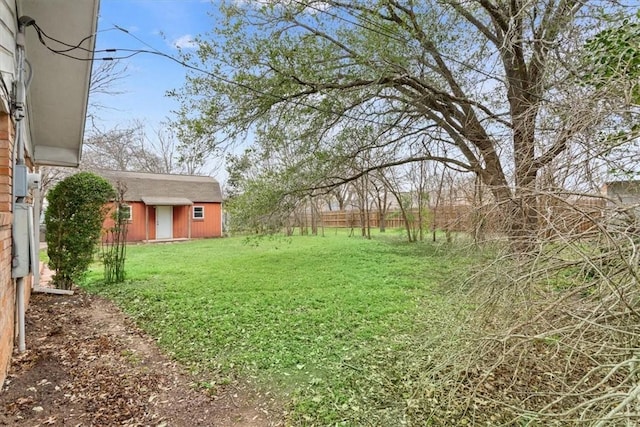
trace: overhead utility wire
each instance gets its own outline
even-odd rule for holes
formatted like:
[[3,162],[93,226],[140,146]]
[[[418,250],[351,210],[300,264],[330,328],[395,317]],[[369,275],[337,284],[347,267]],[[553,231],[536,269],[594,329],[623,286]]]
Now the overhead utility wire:
[[[319,112],[340,116],[351,120],[364,122],[377,125],[383,124],[374,120],[350,115],[345,113],[322,108],[314,105],[305,103],[298,100],[288,99],[282,96],[260,90],[243,83],[234,81],[222,76],[200,68],[178,59],[151,46],[121,27],[115,25],[115,29],[122,31],[154,50],[136,49],[112,48],[93,51],[79,46],[82,42],[77,45],[73,45],[56,40],[49,36],[39,27],[35,30],[39,33],[42,32],[43,37],[39,37],[40,42],[49,50],[54,53],[60,55],[79,61],[94,61],[94,58],[81,58],[68,54],[70,50],[64,49],[60,51],[53,48],[47,45],[44,39],[49,39],[72,48],[71,50],[79,49],[91,53],[114,53],[118,51],[132,52],[128,55],[97,58],[100,60],[110,61],[130,58],[143,53],[150,54],[166,58],[184,67],[207,75],[213,78],[228,84],[240,87],[263,96],[270,97],[277,100],[291,103],[296,105],[313,109]],[[413,130],[421,130],[421,128],[409,127]],[[84,41],[93,35],[83,38]]]
[[[55,53],[64,53],[72,51],[78,49],[90,53],[94,53],[95,51],[81,46],[86,41],[96,36],[97,33],[102,32],[111,31],[120,28],[111,28],[103,30],[98,31],[88,36],[84,37],[81,41],[74,45],[55,38],[47,34],[34,22],[32,25],[35,29],[38,35],[40,42],[51,51]],[[57,43],[67,47],[66,49],[54,49],[47,45],[43,38],[51,40]]]
[[[94,37],[94,34],[85,37],[79,42],[75,45],[70,44],[49,36],[36,24],[38,23],[33,23],[32,25],[35,29],[37,33],[39,39],[41,43],[51,51],[55,53],[64,53],[79,49],[88,52],[92,50],[82,47],[82,44],[86,41]],[[48,46],[44,40],[46,38],[67,47],[66,49],[54,49]]]
[[136,40],[142,44],[155,51],[159,50],[156,48],[137,36],[126,29],[122,27],[115,24],[113,24],[114,28],[115,29],[125,33]]
[[[81,47],[82,43],[91,37],[95,36],[95,33],[86,37],[75,45],[69,44],[49,36],[39,27],[34,23],[41,42],[51,51],[73,59],[86,61],[94,59],[78,58],[65,53],[77,48],[92,53],[113,53],[117,51],[132,52],[128,55],[98,58],[105,61],[127,59],[142,53],[146,53],[167,58],[186,68],[202,73],[229,84],[244,88],[258,94],[297,105],[310,108],[320,112],[341,116],[353,120],[379,125],[381,124],[375,120],[352,116],[345,113],[322,108],[296,100],[288,99],[281,96],[265,92],[242,83],[236,82],[189,64],[165,53],[160,51],[124,28],[115,24],[110,28],[98,32],[117,30],[122,31],[142,44],[150,48],[152,50],[128,49],[114,49],[92,50]],[[350,20],[313,5],[307,5],[298,0],[291,0],[296,3],[363,29],[402,43],[408,43],[408,40],[389,33],[372,28],[358,22]],[[442,57],[471,69],[489,78],[495,78],[484,71],[473,67],[448,55],[440,53]],[[362,13],[357,14],[347,11],[349,15],[366,22],[385,31],[383,26],[370,19]],[[44,37],[69,47],[71,49],[57,50],[50,48],[42,38]],[[409,125],[407,129],[416,130],[422,129]]]

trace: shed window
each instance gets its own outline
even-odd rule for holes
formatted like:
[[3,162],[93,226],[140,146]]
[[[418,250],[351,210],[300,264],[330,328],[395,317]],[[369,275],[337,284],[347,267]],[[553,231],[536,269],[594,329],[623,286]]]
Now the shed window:
[[133,211],[132,210],[132,206],[123,204],[124,205],[120,205],[119,210],[119,214],[123,219],[128,221],[131,222],[132,220],[132,215]]
[[204,206],[193,206],[193,219],[204,219]]

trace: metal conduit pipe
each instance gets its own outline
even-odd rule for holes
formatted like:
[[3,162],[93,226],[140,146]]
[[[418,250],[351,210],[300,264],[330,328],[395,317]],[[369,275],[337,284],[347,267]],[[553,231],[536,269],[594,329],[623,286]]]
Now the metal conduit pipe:
[[[23,16],[19,19],[18,32],[16,37],[17,57],[17,77],[15,89],[15,100],[14,117],[16,126],[13,161],[13,230],[12,234],[14,254],[13,267],[16,268],[16,258],[17,236],[21,236],[23,231],[28,237],[29,229],[21,230],[26,226],[18,215],[18,205],[24,203],[26,195],[27,172],[24,155],[24,135],[23,120],[25,116],[26,87],[25,74],[25,28],[35,22],[32,18]],[[24,299],[25,289],[25,274],[17,273],[14,268],[13,275],[16,279],[16,310],[18,321],[18,348],[20,352],[26,351],[25,332],[25,303]],[[24,263],[25,259],[17,259],[18,263]]]

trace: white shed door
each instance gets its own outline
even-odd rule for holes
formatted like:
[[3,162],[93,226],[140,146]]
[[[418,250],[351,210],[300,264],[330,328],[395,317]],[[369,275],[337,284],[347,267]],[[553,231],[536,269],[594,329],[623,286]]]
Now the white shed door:
[[156,206],[156,239],[170,239],[173,237],[172,232],[172,213],[173,209],[172,206]]

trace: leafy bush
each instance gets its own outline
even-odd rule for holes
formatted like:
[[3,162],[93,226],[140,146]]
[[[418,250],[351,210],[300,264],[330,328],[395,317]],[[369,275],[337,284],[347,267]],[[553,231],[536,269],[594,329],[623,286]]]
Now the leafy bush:
[[115,191],[108,181],[90,172],[81,172],[65,179],[56,185],[48,194],[48,205],[45,215],[47,249],[49,260],[49,265],[55,272],[52,280],[57,289],[70,289],[73,283],[79,280],[87,270],[92,260],[96,245],[101,233],[102,225],[108,210],[105,205],[115,197]]

